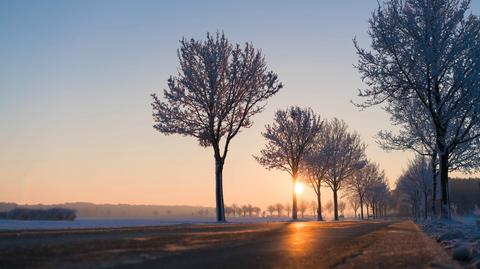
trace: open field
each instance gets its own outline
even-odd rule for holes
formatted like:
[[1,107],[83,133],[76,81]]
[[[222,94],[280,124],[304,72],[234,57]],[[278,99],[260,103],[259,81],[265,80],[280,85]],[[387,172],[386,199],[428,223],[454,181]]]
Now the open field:
[[[30,230],[43,229],[47,230],[56,229],[74,229],[97,228],[116,228],[131,227],[154,226],[174,225],[197,224],[212,224],[216,222],[214,217],[173,217],[171,218],[80,218],[73,221],[55,221],[33,220],[29,221],[17,220],[10,220],[0,219],[0,231],[5,230]],[[251,217],[233,217],[228,219],[229,223],[263,223],[283,221],[287,221],[290,219],[286,217],[263,218]]]
[[13,231],[0,231],[0,268],[85,268],[208,268],[351,268],[392,268],[457,267],[444,250],[424,234],[411,222],[388,222],[384,221],[352,222],[345,221],[336,223],[298,222],[290,223],[286,222],[245,224],[213,224],[123,228]]

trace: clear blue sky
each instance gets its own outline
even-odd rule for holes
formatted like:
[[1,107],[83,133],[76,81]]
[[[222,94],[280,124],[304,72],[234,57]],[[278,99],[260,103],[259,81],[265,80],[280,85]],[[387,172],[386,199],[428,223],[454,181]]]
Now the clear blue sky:
[[[291,105],[309,106],[325,117],[336,116],[345,120],[353,129],[358,130],[368,144],[368,156],[382,165],[393,183],[410,156],[403,153],[385,153],[376,146],[372,137],[382,128],[389,128],[388,117],[379,109],[360,112],[348,102],[355,97],[357,88],[363,86],[353,66],[356,58],[351,39],[356,35],[364,46],[370,44],[366,35],[368,18],[377,5],[377,0],[332,1],[47,1],[0,1],[0,201],[41,202],[48,203],[74,201],[213,205],[213,162],[211,150],[198,147],[194,139],[179,137],[165,137],[153,130],[149,94],[165,89],[168,76],[176,72],[178,41],[183,37],[203,38],[207,31],[223,30],[233,42],[250,41],[265,53],[270,68],[278,73],[286,88],[271,100],[266,111],[255,119],[254,127],[245,131],[233,142],[225,173],[225,202],[250,202],[261,206],[290,199],[290,183],[286,174],[266,171],[255,162],[250,155],[258,153],[263,143],[260,133],[273,116],[274,110]],[[473,1],[473,13],[480,14],[480,1]]]

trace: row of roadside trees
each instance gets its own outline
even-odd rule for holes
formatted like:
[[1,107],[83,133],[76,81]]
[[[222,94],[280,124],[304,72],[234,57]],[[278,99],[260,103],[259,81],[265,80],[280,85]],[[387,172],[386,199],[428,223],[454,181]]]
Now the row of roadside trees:
[[[178,76],[168,79],[168,90],[164,90],[164,101],[153,94],[154,128],[167,135],[176,133],[197,138],[201,146],[213,148],[215,163],[216,187],[216,215],[218,221],[225,221],[225,208],[223,198],[223,168],[231,141],[242,129],[252,126],[251,117],[263,111],[267,99],[277,93],[284,86],[279,82],[276,74],[266,69],[266,63],[263,55],[250,44],[243,46],[230,44],[223,34],[218,33],[214,36],[208,34],[205,41],[183,39],[178,53],[180,65]],[[329,186],[333,192],[334,218],[338,221],[338,195],[340,190],[346,189],[350,178],[368,164],[365,154],[365,146],[357,132],[350,132],[345,122],[336,118],[329,121],[321,119],[312,109],[293,106],[276,112],[272,125],[267,125],[263,135],[267,141],[266,148],[261,151],[260,156],[255,157],[258,162],[269,169],[278,169],[286,171],[291,175],[294,186],[298,180],[303,180],[313,187],[317,195],[317,217],[322,220],[320,186]],[[292,218],[297,219],[297,201],[295,188],[292,188]],[[388,192],[388,188],[385,183],[383,191]]]
[[[364,101],[356,104],[363,108],[380,105],[390,114],[392,122],[399,131],[395,133],[387,130],[379,133],[379,140],[384,148],[398,150],[411,150],[428,158],[432,173],[432,188],[436,189],[436,175],[439,175],[441,208],[440,215],[444,218],[449,218],[448,172],[458,170],[468,172],[480,168],[480,61],[480,21],[478,17],[469,13],[470,0],[390,0],[380,5],[369,20],[369,35],[372,41],[371,50],[363,49],[355,39],[355,45],[359,59],[356,67],[367,87],[359,92]],[[243,45],[231,44],[223,34],[208,35],[206,40],[183,39],[178,53],[179,65],[177,76],[170,77],[163,99],[154,94],[152,104],[155,129],[167,135],[176,134],[195,137],[201,146],[212,148],[215,161],[216,203],[217,221],[225,221],[225,208],[223,198],[223,169],[231,141],[241,130],[252,126],[252,117],[264,110],[267,100],[284,87],[275,72],[268,71],[265,58],[260,50],[255,49],[251,43]],[[328,168],[313,187],[325,185],[331,188],[334,196],[335,219],[338,219],[338,191],[346,188],[348,179],[368,164],[364,152],[365,146],[356,133],[348,131],[345,123],[337,119],[323,121],[310,110],[294,107],[276,112],[274,124],[263,134],[268,142],[266,147],[256,159],[264,166],[287,171],[295,183],[303,172],[306,178],[313,175],[309,170],[325,170],[315,166],[324,165]],[[383,206],[381,193],[366,204],[379,213]],[[292,208],[292,218],[297,218],[297,201],[293,191]],[[377,183],[375,189],[380,193],[388,192],[383,183]],[[437,209],[433,208],[434,215],[438,214]],[[435,191],[432,200],[437,200]]]
[[319,115],[315,114],[311,108],[290,107],[284,110],[278,110],[275,115],[274,122],[266,126],[266,130],[263,134],[267,142],[265,148],[260,152],[260,156],[255,157],[257,161],[268,169],[277,169],[288,172],[292,179],[292,218],[297,220],[297,199],[295,189],[298,180],[305,181],[315,192],[317,199],[317,219],[322,221],[321,189],[325,186],[331,189],[333,196],[333,205],[334,219],[339,220],[338,196],[340,191],[348,193],[352,200],[357,199],[360,205],[362,218],[364,205],[368,208],[369,204],[373,212],[385,211],[390,192],[384,172],[379,169],[378,165],[374,164],[367,160],[365,152],[366,147],[357,133],[349,131],[346,123],[336,118],[329,120],[322,119]]
[[[291,211],[292,207],[290,203],[277,203],[267,206],[264,211],[259,207],[248,204],[240,206],[234,203],[229,206],[226,206],[225,211],[227,216],[238,217],[291,217]],[[302,219],[306,216],[312,216],[316,218],[318,210],[316,201],[307,201],[303,199],[298,200],[298,213]],[[338,206],[340,215],[344,215],[344,211],[346,210],[347,206],[346,202],[340,201]],[[325,206],[326,210],[329,214],[333,212],[333,204],[330,200]],[[357,211],[358,207],[356,209],[352,208]],[[355,216],[357,215],[355,210]]]

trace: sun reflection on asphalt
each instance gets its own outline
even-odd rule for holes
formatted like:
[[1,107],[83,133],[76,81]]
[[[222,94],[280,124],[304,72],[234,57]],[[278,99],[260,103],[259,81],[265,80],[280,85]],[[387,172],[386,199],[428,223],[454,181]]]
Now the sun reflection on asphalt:
[[288,225],[288,235],[286,244],[289,252],[292,256],[296,257],[305,255],[309,248],[309,243],[310,241],[308,237],[309,233],[307,224],[303,222],[294,222]]

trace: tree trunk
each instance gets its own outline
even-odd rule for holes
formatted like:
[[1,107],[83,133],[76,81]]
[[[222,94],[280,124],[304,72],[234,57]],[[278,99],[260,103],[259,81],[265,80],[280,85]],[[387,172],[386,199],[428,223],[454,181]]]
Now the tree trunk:
[[443,153],[441,154],[440,155],[440,171],[441,193],[441,218],[445,219],[449,219],[450,217],[449,199],[448,182],[448,153]]
[[292,218],[293,220],[297,220],[297,198],[295,189],[296,183],[296,173],[294,173],[292,177],[293,188],[292,189]]
[[339,220],[338,215],[338,204],[337,195],[337,191],[335,188],[333,191],[334,207],[334,219],[335,221]]
[[220,158],[216,158],[216,166],[215,170],[216,182],[216,212],[217,222],[224,222],[226,221],[225,216],[224,206],[223,193],[223,177],[222,177],[224,162]]
[[437,175],[436,162],[437,156],[435,152],[432,156],[431,165],[433,181],[432,198],[432,215],[434,219],[437,215],[436,209],[437,183],[437,178],[436,173]]
[[424,211],[425,219],[429,218],[428,217],[428,194],[426,191],[424,194],[424,203],[425,203],[424,207]]
[[362,221],[364,218],[364,214],[363,205],[364,207],[363,203],[363,199],[364,198],[360,197],[360,207],[361,217]]
[[375,202],[372,202],[371,206],[372,210],[372,218],[375,219],[376,217]]
[[320,188],[319,188],[317,196],[317,220],[319,221],[323,221],[322,215],[321,202],[321,197]]
[[369,204],[367,201],[366,206],[366,211],[367,219],[369,219]]

